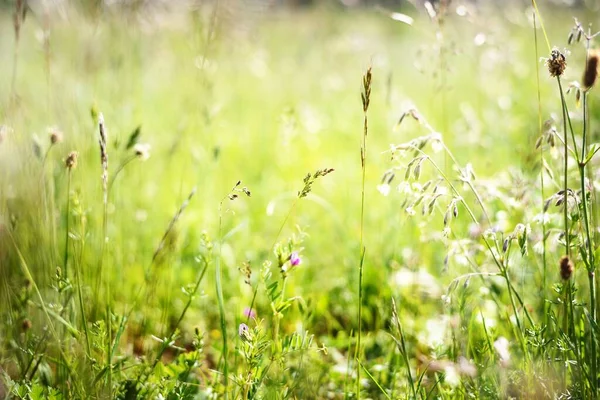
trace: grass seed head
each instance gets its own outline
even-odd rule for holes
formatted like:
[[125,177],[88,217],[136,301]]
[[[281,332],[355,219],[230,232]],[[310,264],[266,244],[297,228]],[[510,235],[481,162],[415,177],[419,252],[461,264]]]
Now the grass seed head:
[[52,145],[58,144],[58,143],[62,142],[63,138],[63,134],[62,133],[58,128],[54,127],[50,127],[49,129],[48,127],[48,132],[51,144]]
[[554,48],[551,53],[550,57],[546,61],[546,65],[551,76],[554,77],[558,77],[562,76],[566,68],[567,64],[565,55],[556,48]]
[[71,170],[77,166],[78,155],[78,151],[71,151],[67,157],[65,161],[65,165],[67,169]]
[[572,275],[574,270],[574,266],[572,262],[568,256],[564,256],[559,260],[561,278],[566,281],[570,279]]
[[584,90],[588,90],[592,88],[597,80],[600,55],[598,51],[592,50],[594,51],[590,51],[587,59],[586,66],[583,76],[582,82]]

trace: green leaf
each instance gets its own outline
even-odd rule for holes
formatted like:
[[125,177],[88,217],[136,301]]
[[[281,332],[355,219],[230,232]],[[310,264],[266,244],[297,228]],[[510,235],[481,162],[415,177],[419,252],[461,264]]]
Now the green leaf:
[[126,150],[128,150],[132,148],[138,141],[139,137],[141,133],[141,125],[139,125],[130,135],[126,146]]
[[52,316],[54,318],[59,322],[64,325],[67,329],[74,337],[78,338],[79,334],[78,330],[74,327],[61,316],[57,313],[51,309],[47,309],[48,314]]
[[591,148],[585,158],[582,163],[585,165],[586,164],[587,164],[600,149],[600,145],[597,143],[593,143],[595,144],[592,144]]
[[34,383],[31,389],[30,396],[31,400],[41,400],[46,398],[44,395],[44,390],[43,386],[38,383]]

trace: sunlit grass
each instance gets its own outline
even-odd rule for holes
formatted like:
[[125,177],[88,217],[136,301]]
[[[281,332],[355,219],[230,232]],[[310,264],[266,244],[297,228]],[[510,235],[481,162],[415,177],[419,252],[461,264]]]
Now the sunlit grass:
[[[212,10],[208,5],[200,10],[155,15],[146,10],[89,17],[74,9],[43,19],[39,9],[28,15],[21,29],[15,85],[12,92],[13,27],[10,11],[0,15],[0,118],[0,213],[1,313],[8,322],[1,330],[0,364],[7,386],[16,393],[39,383],[74,397],[132,395],[209,396],[227,390],[229,398],[356,396],[355,374],[359,368],[364,398],[425,396],[451,398],[477,392],[481,397],[511,394],[522,385],[524,393],[562,393],[575,384],[576,371],[553,365],[542,373],[561,371],[562,376],[543,376],[544,390],[535,385],[536,369],[553,354],[537,340],[561,341],[562,313],[555,324],[539,316],[541,275],[539,200],[538,89],[543,120],[554,114],[560,130],[561,102],[542,62],[535,63],[531,8],[451,10],[441,25],[430,21],[424,10],[402,9],[416,19],[412,27],[391,19],[384,9],[339,10],[334,7],[241,14],[225,9],[211,26]],[[461,196],[449,224],[444,224],[445,196],[422,215],[423,202],[414,206],[415,215],[406,212],[412,193],[396,192],[412,157],[432,157],[405,180],[422,184],[439,176],[451,195]],[[361,75],[371,65],[372,74],[363,218],[361,213],[363,122]],[[439,131],[447,148],[440,153],[429,147],[404,158],[390,160],[390,147]],[[103,188],[96,116],[102,112],[108,133],[109,181],[120,170],[110,187],[104,230]],[[554,14],[540,6],[551,43],[563,48],[576,10]],[[548,302],[562,299],[558,266],[559,253],[554,235],[548,251]],[[500,254],[504,238],[513,233],[512,254],[494,264],[486,253],[482,233],[490,228],[498,229],[488,245]],[[560,190],[562,158],[549,149],[547,159],[557,176],[544,184],[547,197]],[[563,82],[580,79],[583,68],[581,49],[574,47]],[[327,168],[336,170],[317,180],[306,197],[299,196],[306,175]],[[233,201],[223,197],[240,179],[252,192],[251,197]],[[518,256],[523,233],[514,226],[530,223],[528,256]],[[43,164],[35,148],[44,156],[50,145],[49,126],[57,126],[65,138],[51,147]],[[576,270],[577,300],[587,300],[587,275]],[[387,197],[379,187],[386,170],[398,166]],[[358,258],[366,250],[360,315]],[[590,91],[591,143],[595,142],[595,91]],[[476,180],[459,182],[457,168],[475,170]],[[72,150],[79,153],[77,167],[68,171],[64,161]],[[31,293],[20,265],[26,265],[39,292]],[[397,121],[410,109],[416,109],[424,119]],[[503,359],[501,336],[508,338],[512,360]],[[150,158],[137,154],[133,143],[149,144]],[[562,213],[552,209],[552,229],[560,229]],[[243,312],[253,301],[258,319],[250,321]],[[41,38],[49,26],[49,64]],[[251,267],[250,285],[240,268],[246,261]],[[108,291],[97,286],[100,264]],[[353,356],[359,327],[362,355]],[[291,253],[300,254],[302,263],[292,268]],[[548,324],[546,336],[538,331],[541,320]],[[183,203],[188,207],[169,226]],[[391,321],[393,297],[398,318]],[[250,330],[238,335],[242,321]],[[107,316],[106,295],[114,317]],[[224,343],[230,357],[221,360]],[[195,186],[193,202],[184,203]],[[569,97],[570,111],[580,113]],[[582,125],[574,115],[574,129]],[[535,69],[540,68],[539,89]]]

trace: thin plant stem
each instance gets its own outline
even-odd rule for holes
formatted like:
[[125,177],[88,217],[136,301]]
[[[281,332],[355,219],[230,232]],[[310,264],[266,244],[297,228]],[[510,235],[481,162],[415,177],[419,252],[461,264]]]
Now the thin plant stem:
[[110,191],[118,175],[125,167],[127,165],[136,158],[137,158],[137,154],[132,154],[134,155],[131,155],[123,161],[112,175],[108,185],[108,190]]
[[[563,155],[564,159],[563,192],[564,199],[563,202],[563,211],[565,242],[565,253],[568,257],[570,253],[570,238],[569,231],[568,208],[568,153],[567,120],[565,102],[560,77],[557,77],[557,80],[561,96],[561,105],[563,117],[563,133],[564,147],[563,145],[564,153]],[[578,153],[576,149],[574,153]]]
[[[540,159],[542,163],[542,166],[540,174],[540,182],[542,213],[542,300],[541,307],[542,315],[544,315],[544,325],[547,325],[546,299],[547,283],[547,267],[546,230],[544,204],[545,195],[544,178],[544,169],[543,165],[544,159],[544,147],[542,143],[540,146]],[[541,102],[540,79],[539,69],[537,65],[539,58],[536,12],[532,13],[534,32],[534,41],[535,57],[534,61],[536,66],[536,79],[538,114],[538,136],[542,136],[542,117]]]
[[107,253],[108,239],[108,200],[109,196],[108,177],[108,145],[106,132],[104,122],[104,117],[100,114],[98,121],[100,153],[101,157],[102,175],[103,207],[103,216],[99,275],[98,286],[104,283],[105,289],[106,325],[107,326],[106,359],[108,394],[110,398],[112,395],[112,356],[113,352],[112,339],[112,322],[111,299],[111,279],[110,275],[104,272],[104,259]]
[[87,320],[83,299],[82,288],[83,284],[81,275],[78,267],[76,265],[74,269],[75,273],[75,277],[77,281],[77,292],[83,328],[86,339],[86,345],[87,355],[91,356],[90,336],[88,331]]
[[[366,250],[364,246],[364,221],[365,199],[366,166],[367,150],[368,120],[367,113],[370,101],[372,72],[370,66],[363,77],[363,90],[361,94],[363,107],[363,127],[361,151],[361,168],[362,172],[361,189],[360,233],[360,250],[359,273],[358,296],[358,326],[356,352],[356,360],[360,364],[361,356],[362,318],[362,292],[364,268],[364,260]],[[358,366],[356,372],[357,376],[356,381],[357,399],[360,400],[361,396],[360,369]]]
[[228,397],[228,359],[227,361],[228,350],[227,329],[225,317],[224,299],[221,278],[222,280],[221,268],[222,246],[222,204],[225,198],[219,203],[219,231],[218,235],[219,239],[219,253],[215,265],[215,280],[220,318],[220,325],[223,343],[222,353],[223,365],[224,387],[224,396],[226,400]]
[[229,394],[228,393],[229,379],[228,372],[228,349],[227,328],[225,314],[224,296],[223,294],[221,265],[222,255],[223,236],[222,231],[222,210],[223,202],[227,199],[233,200],[238,196],[233,194],[241,183],[239,180],[234,187],[230,190],[228,194],[223,197],[219,203],[218,211],[219,215],[218,242],[219,249],[218,252],[218,256],[215,263],[215,281],[220,319],[220,325],[223,342],[222,343],[223,346],[221,354],[221,358],[223,362],[224,390],[224,398],[227,399]]
[[[590,316],[591,320],[590,329],[590,354],[592,394],[595,399],[597,395],[597,353],[595,333],[593,328],[596,324],[597,319],[595,269],[595,264],[592,239],[590,233],[590,219],[588,213],[588,201],[585,180],[585,172],[586,164],[582,160],[579,165],[583,215],[583,221],[586,235],[587,251],[587,263],[590,303]],[[587,135],[589,128],[587,121],[587,102],[588,92],[584,90],[583,97],[583,122],[582,145],[582,155],[581,159],[585,160],[586,145]]]
[[64,258],[63,267],[66,275],[67,275],[68,261],[68,255],[69,233],[70,211],[70,194],[71,180],[72,176],[71,173],[71,168],[68,168],[67,175],[67,193],[66,206],[65,227],[66,225],[65,234],[65,241]]
[[406,349],[404,334],[397,310],[394,298],[392,298],[392,308],[395,319],[396,328],[400,337],[400,341],[396,341],[400,352],[402,356],[406,367],[409,384],[412,392],[413,398],[417,399],[417,394],[415,388],[414,381],[410,367],[408,356]]
[[[208,268],[208,262],[206,262],[199,275],[191,292],[188,293],[188,299],[180,315],[167,338],[169,342],[175,339],[176,333],[188,310],[191,305],[195,295],[196,294],[203,279]],[[160,360],[163,354],[167,347],[162,345],[156,357],[150,370],[154,369]]]
[[527,351],[524,335],[524,331],[520,320],[518,311],[513,292],[514,292],[514,287],[511,282],[508,272],[508,258],[510,251],[510,246],[506,254],[506,263],[502,267],[500,272],[506,282],[510,301],[512,306],[515,319],[519,333],[518,337],[521,344],[524,355],[529,359],[529,354]]
[[20,37],[22,25],[24,21],[24,8],[26,5],[24,0],[16,0],[15,4],[14,17],[14,30],[15,36],[13,56],[13,64],[11,84],[11,102],[16,101],[16,83],[19,55],[19,51]]
[[549,52],[551,49],[550,42],[547,35],[542,18],[538,8],[536,0],[532,0],[532,5],[538,17],[542,31],[544,35],[545,41]]

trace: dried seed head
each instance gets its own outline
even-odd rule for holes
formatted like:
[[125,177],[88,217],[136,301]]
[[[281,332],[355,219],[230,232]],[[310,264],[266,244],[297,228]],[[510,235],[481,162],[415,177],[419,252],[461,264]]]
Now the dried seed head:
[[252,277],[251,262],[249,261],[244,261],[241,266],[238,268],[244,277],[244,281],[247,285],[251,286],[251,275]]
[[28,319],[24,319],[22,323],[21,327],[24,332],[26,332],[30,329],[32,328],[32,322]]
[[597,80],[600,55],[598,51],[593,50],[589,52],[583,77],[582,82],[584,90],[588,90],[592,88]]
[[546,65],[551,76],[554,77],[560,77],[564,73],[567,64],[565,55],[556,48],[554,48],[551,53],[550,57],[546,61]]
[[48,127],[48,132],[50,139],[51,144],[53,145],[62,142],[63,138],[63,134],[62,133],[58,128],[54,127],[50,127],[49,129]]
[[569,258],[568,256],[564,256],[559,260],[561,278],[566,281],[570,279],[574,270],[574,266],[572,262]]
[[66,168],[70,170],[76,167],[77,165],[78,153],[77,151],[74,151],[70,152],[65,161],[65,164]]
[[502,248],[503,253],[506,253],[508,249],[508,247],[512,238],[513,237],[509,236],[504,240]]

